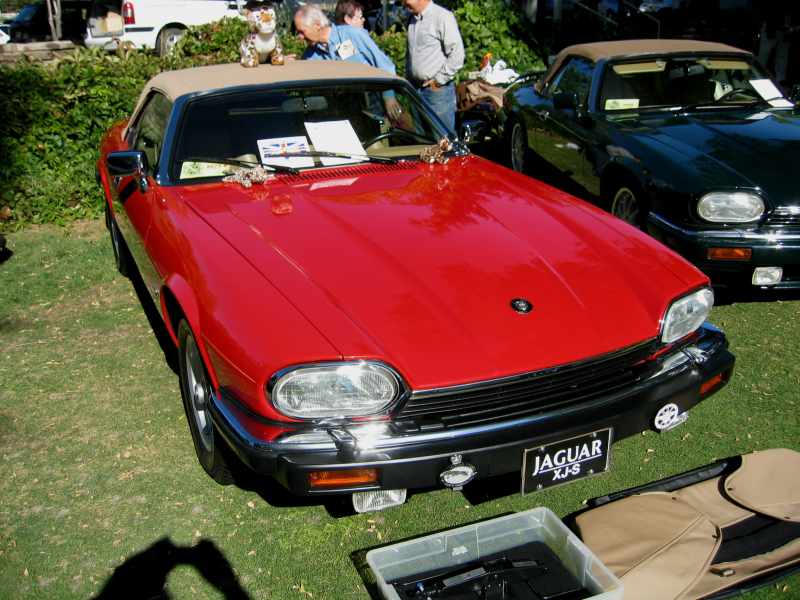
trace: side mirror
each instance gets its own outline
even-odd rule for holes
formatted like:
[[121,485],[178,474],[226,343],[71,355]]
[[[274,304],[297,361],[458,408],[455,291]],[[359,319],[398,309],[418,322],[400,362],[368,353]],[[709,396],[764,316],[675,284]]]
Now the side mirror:
[[553,107],[557,110],[569,110],[576,111],[578,104],[577,94],[568,92],[559,92],[553,95]]
[[800,84],[795,84],[792,88],[789,98],[792,102],[796,103],[800,102]]
[[137,177],[139,186],[142,193],[146,192],[148,186],[146,177],[147,167],[147,157],[143,151],[121,151],[110,153],[106,158],[106,163],[109,173],[113,177],[120,177],[133,176]]
[[478,120],[465,120],[460,124],[459,131],[459,139],[465,144],[470,144],[481,140],[484,134],[487,125],[485,122]]

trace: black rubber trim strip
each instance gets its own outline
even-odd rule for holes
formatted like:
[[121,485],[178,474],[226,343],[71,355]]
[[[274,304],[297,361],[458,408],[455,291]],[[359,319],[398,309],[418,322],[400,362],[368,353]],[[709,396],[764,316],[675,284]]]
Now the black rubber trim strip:
[[794,523],[777,519],[763,515],[756,514],[732,526],[722,529],[722,543],[712,561],[712,565],[740,561],[773,551],[787,544],[800,537],[800,523]]

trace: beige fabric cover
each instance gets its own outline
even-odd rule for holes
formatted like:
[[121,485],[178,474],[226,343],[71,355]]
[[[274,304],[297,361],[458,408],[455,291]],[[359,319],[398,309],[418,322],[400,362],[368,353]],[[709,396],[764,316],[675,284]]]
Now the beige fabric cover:
[[692,52],[738,54],[747,56],[752,53],[721,43],[682,39],[640,39],[634,40],[608,41],[574,45],[561,49],[543,81],[548,81],[568,56],[581,56],[595,62],[601,59],[606,59],[656,55],[674,53],[688,53]]
[[725,490],[730,497],[738,503],[755,511],[779,519],[796,522],[800,521],[800,453],[785,449],[774,449],[743,456],[743,466],[725,480]]
[[142,91],[132,115],[136,115],[151,91],[156,90],[160,92],[173,102],[182,95],[211,91],[232,87],[336,79],[399,79],[396,75],[364,64],[347,61],[297,60],[287,59],[284,65],[260,65],[254,68],[247,68],[238,63],[205,66],[186,69],[162,72],[149,80]]
[[[583,541],[624,583],[626,600],[693,600],[724,589],[744,580],[800,561],[800,540],[796,540],[772,552],[732,563],[710,566],[721,543],[721,529],[750,517],[756,512],[784,520],[797,520],[800,509],[800,453],[784,449],[775,449],[743,456],[742,466],[723,481],[718,477],[671,493],[657,492],[631,496],[586,512],[576,518],[576,526]],[[738,497],[729,499],[720,494],[720,485],[731,488]],[[727,568],[732,569],[734,574],[720,575]]]

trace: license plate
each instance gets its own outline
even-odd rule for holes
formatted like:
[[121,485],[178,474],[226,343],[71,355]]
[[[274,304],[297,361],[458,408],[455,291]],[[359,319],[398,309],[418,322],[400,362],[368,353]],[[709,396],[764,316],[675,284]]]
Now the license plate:
[[609,468],[612,437],[612,430],[609,428],[524,450],[522,472],[522,493],[526,494],[604,472]]

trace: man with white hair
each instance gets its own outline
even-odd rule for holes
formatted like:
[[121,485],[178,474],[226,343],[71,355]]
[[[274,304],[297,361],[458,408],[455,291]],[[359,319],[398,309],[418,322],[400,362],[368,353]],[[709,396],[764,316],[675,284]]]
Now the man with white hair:
[[[301,58],[308,60],[339,60],[363,63],[386,71],[392,74],[396,74],[396,67],[389,57],[381,50],[364,29],[347,25],[338,25],[331,22],[318,6],[307,4],[298,9],[294,17],[294,23],[298,33],[306,42],[308,47]],[[402,109],[392,93],[386,93],[383,98],[389,116],[394,120],[400,119]]]
[[380,49],[364,29],[344,24],[338,25],[332,23],[317,5],[307,4],[298,9],[294,17],[294,23],[299,35],[307,42],[308,46],[302,59],[319,60],[344,60],[363,63],[396,74],[396,68],[392,61]]

